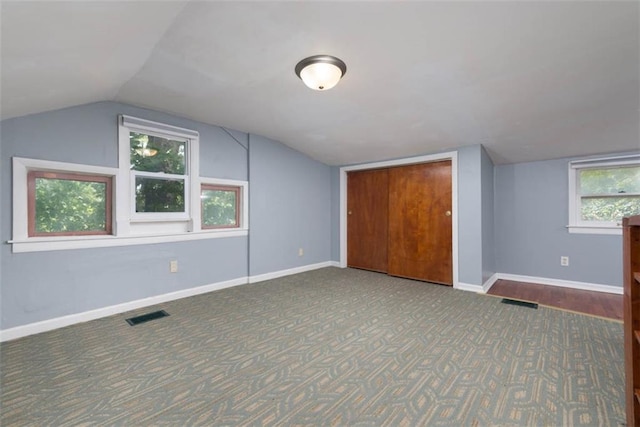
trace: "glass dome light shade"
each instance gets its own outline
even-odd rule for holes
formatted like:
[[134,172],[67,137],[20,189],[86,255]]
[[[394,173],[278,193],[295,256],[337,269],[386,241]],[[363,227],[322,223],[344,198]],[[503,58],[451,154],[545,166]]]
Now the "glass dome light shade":
[[335,86],[346,72],[346,65],[339,59],[331,56],[323,55],[318,55],[304,59],[298,63],[295,69],[296,73],[309,88],[320,91],[330,89]]

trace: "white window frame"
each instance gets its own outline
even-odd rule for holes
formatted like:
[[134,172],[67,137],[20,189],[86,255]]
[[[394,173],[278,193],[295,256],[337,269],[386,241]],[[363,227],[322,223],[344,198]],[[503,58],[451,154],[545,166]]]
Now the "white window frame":
[[[177,127],[124,115],[120,115],[118,122],[119,148],[119,185],[117,190],[116,213],[116,223],[117,229],[125,234],[140,235],[168,234],[175,233],[196,232],[200,231],[200,201],[198,196],[200,187],[199,172],[199,133],[193,130]],[[130,170],[130,132],[137,132],[176,140],[185,141],[186,151],[185,159],[186,163],[185,175],[161,174]],[[144,176],[153,178],[180,179],[185,179],[185,212],[171,213],[141,213],[135,212],[135,176]]]
[[[234,230],[239,230],[248,231],[249,227],[249,184],[247,181],[201,177],[200,180],[200,184],[219,185],[221,186],[240,187],[240,197],[241,211],[239,216],[240,218],[240,223],[238,227],[228,228],[216,228],[206,229],[207,232],[217,233],[222,232],[228,232]],[[200,187],[197,194],[201,194]],[[199,225],[201,226],[201,221]]]
[[[114,193],[118,183],[118,169],[114,168],[86,165],[52,161],[14,157],[12,161],[13,170],[12,183],[13,209],[12,240],[8,242],[13,244],[13,252],[19,252],[28,251],[29,244],[38,243],[43,243],[42,248],[53,243],[48,250],[55,248],[56,243],[70,240],[85,241],[97,239],[110,239],[113,235],[58,236],[49,236],[29,237],[28,232],[28,193],[27,188],[28,172],[33,171],[38,171],[95,175],[110,177],[112,181],[112,189]],[[115,217],[115,207],[112,205],[112,222]],[[113,223],[111,232],[115,233],[115,228]],[[115,200],[115,194],[112,194],[112,200]]]
[[[199,134],[194,131],[127,116],[118,116],[119,168],[114,168],[17,157],[13,157],[12,187],[13,197],[12,210],[13,216],[12,240],[8,241],[14,253],[108,247],[163,243],[218,238],[248,236],[249,222],[249,186],[247,181],[199,177]],[[28,172],[32,170],[107,176],[112,179],[112,235],[49,236],[28,237]],[[159,216],[155,218],[137,218],[130,214],[135,207],[135,200],[131,198],[131,178],[129,152],[129,129],[134,129],[149,133],[179,137],[187,137],[192,141],[187,160],[189,176],[189,181],[185,188],[193,197],[187,202],[189,215],[182,218],[170,218]],[[201,183],[237,186],[241,187],[242,197],[241,223],[239,228],[217,229],[202,229],[200,193]]]
[[586,169],[594,169],[613,168],[623,166],[640,166],[640,155],[626,155],[606,158],[579,160],[569,162],[569,198],[569,223],[567,226],[569,233],[588,234],[605,234],[622,235],[622,230],[621,223],[615,222],[583,221],[581,218],[581,196],[579,186],[579,171]]

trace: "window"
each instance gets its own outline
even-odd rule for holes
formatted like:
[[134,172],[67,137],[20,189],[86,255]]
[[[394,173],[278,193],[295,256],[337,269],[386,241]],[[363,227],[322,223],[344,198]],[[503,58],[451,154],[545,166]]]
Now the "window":
[[13,157],[12,190],[13,225],[11,245],[13,253],[148,244],[241,236],[248,236],[248,182],[244,181],[199,177],[199,134],[195,131],[126,116],[118,116],[118,168]]
[[112,177],[40,171],[36,170],[28,172],[28,233],[29,237],[40,236],[49,236],[111,234],[112,225],[111,216]]
[[229,229],[248,230],[248,182],[235,180],[209,178],[201,177],[201,183],[200,197],[201,203],[201,229],[213,232],[222,232]]
[[571,195],[569,232],[620,234],[620,222],[623,217],[640,214],[640,160],[633,156],[629,158],[621,158],[617,160],[583,161],[571,162],[570,167],[570,193]]
[[578,179],[581,203],[580,217],[582,221],[607,222],[620,222],[623,217],[640,213],[640,166],[619,166],[621,167],[585,169],[580,170]]
[[195,131],[127,116],[120,116],[119,141],[120,186],[117,192],[117,220],[118,234],[151,235],[192,232],[200,230],[200,209],[198,196],[191,198],[191,194],[199,194],[199,134]]
[[186,197],[187,167],[186,159],[187,141],[165,138],[138,132],[130,132],[130,167],[132,174],[133,192],[135,196],[135,213],[186,213],[185,201]]
[[237,186],[228,186],[208,184],[203,184],[201,188],[202,225],[202,229],[228,228],[240,228],[240,199],[241,188]]
[[71,249],[79,247],[93,247],[90,242],[98,239],[111,240],[114,232],[113,209],[114,189],[117,185],[118,170],[114,168],[13,157],[12,162],[13,169],[12,190],[12,201],[13,223],[11,244],[13,252],[22,252],[61,249]]

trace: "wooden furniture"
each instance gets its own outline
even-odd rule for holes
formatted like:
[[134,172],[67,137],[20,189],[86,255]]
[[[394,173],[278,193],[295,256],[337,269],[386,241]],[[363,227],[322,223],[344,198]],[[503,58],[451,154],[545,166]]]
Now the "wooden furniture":
[[347,178],[347,266],[387,273],[391,275],[449,285],[453,283],[452,242],[452,165],[450,160],[380,169],[348,172]]
[[624,266],[624,329],[625,351],[626,395],[627,426],[640,426],[640,215],[623,219],[623,244]]

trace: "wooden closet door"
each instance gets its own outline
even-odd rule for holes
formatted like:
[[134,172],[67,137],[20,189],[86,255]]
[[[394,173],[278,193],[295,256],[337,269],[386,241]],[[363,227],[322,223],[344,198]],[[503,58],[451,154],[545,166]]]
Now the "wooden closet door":
[[347,174],[347,265],[351,267],[383,272],[387,272],[388,226],[388,171],[384,169],[376,170],[354,171]]
[[388,274],[443,284],[452,285],[452,196],[451,161],[434,162],[393,168],[389,169],[389,251]]

